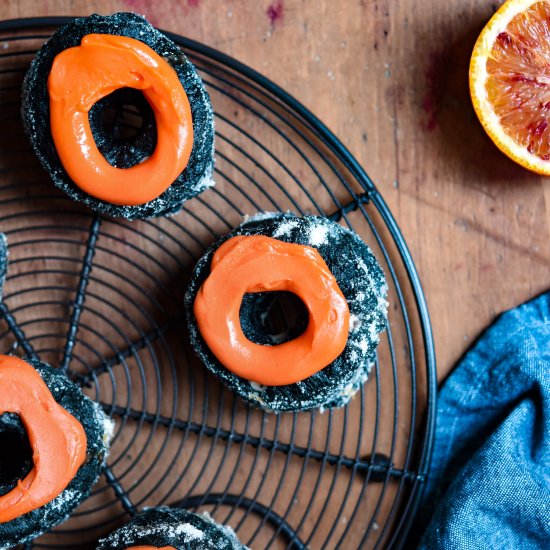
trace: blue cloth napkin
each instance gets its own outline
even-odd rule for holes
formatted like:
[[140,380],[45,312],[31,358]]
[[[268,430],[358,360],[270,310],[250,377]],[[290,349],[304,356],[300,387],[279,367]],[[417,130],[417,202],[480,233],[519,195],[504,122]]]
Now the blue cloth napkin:
[[429,479],[424,498],[424,519],[432,518],[420,542],[420,549],[550,549],[550,291],[529,302],[500,316],[465,356],[445,383],[438,397],[436,435]]

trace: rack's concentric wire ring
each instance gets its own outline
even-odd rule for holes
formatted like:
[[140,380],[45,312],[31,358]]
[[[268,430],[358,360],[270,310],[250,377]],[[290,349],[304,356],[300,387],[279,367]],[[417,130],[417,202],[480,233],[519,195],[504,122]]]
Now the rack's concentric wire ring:
[[[0,22],[0,230],[8,234],[11,266],[0,311],[0,353],[34,354],[63,369],[117,421],[109,462],[92,495],[67,522],[27,547],[86,548],[144,506],[168,504],[209,511],[219,522],[232,524],[242,541],[254,548],[352,548],[402,544],[417,509],[427,471],[433,436],[436,374],[430,323],[418,277],[401,233],[373,183],[336,137],[302,105],[260,74],[217,51],[176,35],[170,35],[195,63],[210,92],[217,117],[216,187],[187,203],[181,213],[169,218],[133,223],[101,218],[78,206],[56,191],[34,158],[24,137],[18,112],[21,80],[38,47],[66,17]],[[211,241],[260,209],[326,215],[354,230],[370,245],[385,270],[390,287],[390,315],[370,380],[345,410],[276,416],[249,408],[222,387],[198,363],[188,346],[181,305],[186,284],[194,263]]]

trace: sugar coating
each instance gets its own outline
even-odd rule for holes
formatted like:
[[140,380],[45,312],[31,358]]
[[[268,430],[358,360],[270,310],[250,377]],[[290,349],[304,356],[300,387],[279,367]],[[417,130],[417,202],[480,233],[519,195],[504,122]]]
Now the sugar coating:
[[106,416],[101,408],[98,403],[93,402],[95,410],[95,414],[97,422],[102,422],[103,426],[103,441],[106,446],[109,446],[114,434],[115,427],[115,423],[113,419]]
[[[139,529],[139,533],[140,537],[144,537],[157,536],[161,535],[171,539],[178,537],[179,538],[183,538],[183,542],[186,543],[204,539],[204,533],[189,523],[183,523],[179,525],[163,525],[161,524]],[[126,532],[118,536],[116,534],[112,537],[111,542],[119,540],[124,544],[128,545],[135,543],[134,539],[135,533]]]
[[[299,223],[298,219],[290,219],[280,224],[272,235],[273,238],[289,237],[293,231],[298,227]],[[268,219],[267,217],[263,219]]]
[[132,520],[103,539],[99,541],[97,550],[123,550],[130,546],[140,545],[163,546],[173,546],[178,549],[195,550],[208,550],[212,549],[227,550],[247,550],[244,546],[239,542],[233,530],[214,521],[207,513],[197,514],[176,508],[162,507],[147,508],[136,516]]
[[89,496],[92,487],[98,479],[107,456],[114,423],[103,412],[98,404],[86,397],[78,387],[67,378],[63,372],[42,362],[26,359],[36,369],[50,390],[55,400],[82,424],[87,438],[87,458],[65,490],[50,502],[43,506],[6,523],[0,523],[0,542],[7,548],[29,541],[65,520],[73,509]]
[[327,243],[327,239],[329,232],[328,228],[322,225],[316,225],[311,228],[309,234],[309,239],[310,244],[317,247],[323,245]]
[[[131,13],[116,13],[110,16],[93,15],[83,18],[77,18],[57,30],[51,38],[42,46],[28,71],[23,84],[22,107],[21,111],[25,130],[38,158],[56,185],[72,199],[83,203],[90,208],[112,216],[134,220],[173,214],[181,210],[183,203],[215,184],[212,177],[214,160],[214,115],[208,94],[194,66],[174,43],[153,27],[141,16]],[[55,55],[67,48],[79,45],[83,36],[91,33],[99,33],[128,36],[142,41],[162,56],[174,69],[188,96],[193,120],[194,139],[192,152],[187,166],[167,190],[158,197],[142,205],[132,206],[115,205],[98,199],[87,194],[73,183],[61,164],[51,137],[49,119],[49,105],[46,82]],[[150,152],[151,139],[139,142],[139,132],[133,150],[126,146],[127,157],[141,162]],[[106,147],[102,153],[112,163],[109,153],[115,146],[113,141],[104,136],[101,140],[95,131],[93,107],[90,113],[90,122],[98,148]],[[122,161],[114,164],[118,167],[125,168],[131,165]]]
[[[319,407],[323,409],[342,406],[346,404],[366,380],[371,369],[380,333],[385,330],[388,304],[386,298],[388,289],[382,269],[369,248],[356,234],[325,218],[313,216],[298,217],[290,213],[260,213],[245,220],[240,226],[213,245],[197,263],[185,299],[186,312],[191,342],[202,362],[230,388],[247,401],[270,412],[306,410]],[[238,377],[225,368],[210,351],[201,336],[194,316],[193,305],[198,290],[209,274],[211,259],[216,249],[226,240],[237,235],[258,235],[266,235],[284,241],[311,246],[317,249],[336,279],[347,301],[350,312],[350,321],[347,345],[341,355],[325,368],[300,383],[283,386],[260,387],[255,383]]]
[[[266,211],[262,211],[252,215],[246,214],[243,217],[243,223],[266,220],[266,219],[270,219],[276,216],[280,215],[280,212]],[[286,213],[291,214],[291,211]]]

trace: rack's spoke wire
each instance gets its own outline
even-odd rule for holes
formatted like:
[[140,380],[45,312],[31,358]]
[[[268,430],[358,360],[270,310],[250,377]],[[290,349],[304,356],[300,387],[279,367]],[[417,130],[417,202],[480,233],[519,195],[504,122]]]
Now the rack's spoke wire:
[[3,300],[0,303],[0,318],[3,318],[9,329],[13,334],[18,344],[23,350],[26,356],[31,359],[37,361],[39,358],[29,340],[11,312]]
[[118,351],[110,357],[101,361],[101,363],[88,373],[79,378],[79,383],[84,386],[89,384],[91,379],[107,372],[112,368],[124,362],[124,360],[130,357],[135,357],[139,356],[139,352],[152,344],[169,331],[171,327],[175,326],[180,322],[182,318],[176,318],[167,322],[160,326],[156,326],[148,331],[136,341],[131,343],[123,349]]
[[361,205],[366,204],[370,201],[370,192],[366,192],[357,196],[356,198],[341,206],[334,211],[326,215],[327,218],[333,221],[338,222],[344,217],[348,214],[357,210]]
[[73,353],[75,341],[79,326],[87,289],[90,278],[96,246],[101,225],[101,218],[97,213],[93,218],[90,228],[85,253],[83,258],[81,271],[75,298],[73,302],[70,323],[67,335],[63,358],[60,365],[61,369],[65,371],[69,368]]
[[268,451],[272,450],[306,459],[313,459],[331,465],[336,465],[364,473],[370,472],[373,477],[373,481],[383,480],[386,475],[397,478],[403,478],[407,480],[423,479],[414,472],[409,472],[392,466],[388,463],[380,463],[380,457],[376,462],[348,457],[303,447],[289,443],[268,439],[233,431],[229,431],[222,428],[203,425],[188,421],[166,417],[162,415],[149,413],[106,403],[99,402],[103,409],[109,415],[128,418],[142,422],[169,427],[227,441],[228,440],[236,444],[245,443],[255,448],[259,447]]
[[122,506],[126,512],[133,516],[138,512],[129,497],[108,465],[104,465],[103,469],[103,473],[108,483],[112,488],[115,494],[120,501]]

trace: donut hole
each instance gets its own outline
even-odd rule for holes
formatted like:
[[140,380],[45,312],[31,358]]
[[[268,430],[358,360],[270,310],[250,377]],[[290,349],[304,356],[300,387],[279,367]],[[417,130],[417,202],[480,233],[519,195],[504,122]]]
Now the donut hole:
[[29,473],[33,466],[33,454],[29,439],[25,428],[19,416],[11,413],[5,413],[0,416],[0,495],[6,494],[14,488],[19,480],[24,478]]
[[89,112],[89,121],[94,139],[99,150],[109,163],[118,168],[128,168],[146,160],[154,151],[157,141],[157,130],[154,112],[146,98],[140,90],[129,88],[121,88],[106,96],[96,103]]
[[252,342],[264,345],[278,345],[292,340],[302,335],[307,328],[309,321],[309,315],[306,305],[296,294],[285,291],[276,291],[274,292],[248,293],[244,295],[240,310],[240,321],[244,335]]
[[107,103],[101,113],[101,126],[104,133],[113,137],[113,139],[124,141],[133,139],[142,131],[144,123],[144,118],[140,109],[136,104],[119,102],[120,103]]

